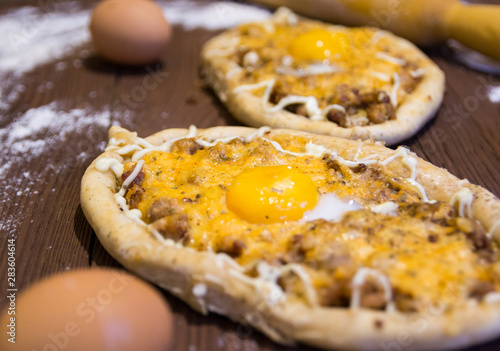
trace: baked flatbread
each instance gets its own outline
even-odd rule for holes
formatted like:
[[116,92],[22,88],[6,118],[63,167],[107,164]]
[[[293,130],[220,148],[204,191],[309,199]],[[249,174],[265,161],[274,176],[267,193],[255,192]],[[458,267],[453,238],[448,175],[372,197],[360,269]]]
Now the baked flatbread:
[[82,180],[81,203],[85,214],[105,249],[125,267],[171,292],[202,313],[214,312],[255,327],[277,342],[285,344],[303,343],[327,349],[354,350],[402,349],[415,350],[457,349],[489,340],[500,336],[500,265],[498,247],[500,236],[500,200],[483,188],[458,179],[446,171],[421,159],[404,147],[391,150],[374,141],[357,141],[290,130],[257,129],[242,127],[219,127],[202,130],[194,128],[165,130],[144,139],[120,127],[111,127],[107,150],[89,166]]
[[395,144],[413,135],[434,116],[442,100],[444,89],[444,74],[427,56],[411,43],[386,31],[369,27],[351,28],[310,20],[296,15],[286,8],[281,8],[270,19],[263,22],[247,24],[227,31],[211,39],[202,49],[202,72],[208,85],[212,88],[236,119],[252,127],[268,126],[276,128],[287,128],[353,139],[373,139],[385,141],[389,144]]

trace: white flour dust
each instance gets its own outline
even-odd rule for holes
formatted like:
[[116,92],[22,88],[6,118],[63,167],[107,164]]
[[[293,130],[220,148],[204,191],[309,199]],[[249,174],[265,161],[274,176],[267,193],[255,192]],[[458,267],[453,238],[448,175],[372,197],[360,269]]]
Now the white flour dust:
[[264,20],[270,16],[270,11],[257,7],[244,4],[225,1],[219,1],[207,4],[199,5],[192,1],[172,1],[174,2],[162,4],[164,15],[171,24],[184,26],[183,27],[188,30],[199,28],[214,30],[230,28],[245,23]]
[[[55,101],[48,105],[30,109],[16,118],[5,127],[0,129],[0,147],[3,151],[0,157],[0,185],[3,189],[0,204],[17,207],[25,196],[30,202],[41,201],[41,196],[35,188],[40,189],[40,180],[47,182],[61,174],[66,174],[74,168],[81,168],[93,158],[104,150],[107,130],[111,123],[110,112],[98,112],[87,109],[73,109],[65,112]],[[2,232],[11,235],[15,235],[18,225],[27,219],[11,215],[0,220],[0,228]],[[53,157],[56,152],[60,157]],[[95,140],[103,140],[96,144]]]
[[63,58],[83,43],[89,41],[90,37],[88,30],[89,15],[88,11],[80,11],[77,4],[69,3],[65,8],[68,12],[45,13],[38,8],[32,7],[24,7],[8,13],[0,18],[0,31],[2,35],[0,39],[0,71],[9,71],[21,74],[29,71],[38,65],[50,62]]
[[[21,168],[36,159],[41,160],[49,158],[51,153],[64,149],[64,157],[59,164],[48,164],[44,171],[50,170],[56,173],[68,167],[75,167],[88,160],[90,154],[95,154],[97,150],[102,151],[104,147],[104,141],[95,146],[95,140],[106,140],[106,130],[111,124],[109,112],[98,112],[81,109],[74,109],[67,112],[61,111],[57,104],[54,102],[48,105],[31,109],[18,117],[4,128],[0,129],[0,146],[4,151],[2,155],[2,162],[0,168],[0,182],[9,182],[10,178],[6,177],[12,168]],[[23,176],[28,179],[36,180],[37,175],[24,172]],[[72,140],[78,140],[78,143],[73,143]],[[2,184],[8,186],[13,184]]]
[[38,7],[22,7],[0,16],[0,70],[0,79],[2,83],[0,90],[0,110],[8,110],[12,104],[16,101],[26,88],[22,81],[22,76],[26,73],[32,71],[35,67],[62,59],[73,53],[76,48],[89,41],[90,37],[88,30],[89,12],[80,10],[78,3],[71,2],[57,5],[59,11],[49,12],[50,8]]

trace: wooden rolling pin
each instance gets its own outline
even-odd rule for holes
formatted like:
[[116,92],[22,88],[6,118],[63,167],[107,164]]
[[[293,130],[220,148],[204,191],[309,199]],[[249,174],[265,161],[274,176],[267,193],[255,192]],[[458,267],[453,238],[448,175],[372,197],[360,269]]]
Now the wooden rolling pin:
[[298,13],[311,17],[315,17],[327,21],[352,26],[375,26],[389,30],[422,46],[438,44],[448,39],[454,39],[468,47],[500,61],[500,5],[481,5],[463,4],[458,0],[250,0],[248,1],[274,7],[285,6]]

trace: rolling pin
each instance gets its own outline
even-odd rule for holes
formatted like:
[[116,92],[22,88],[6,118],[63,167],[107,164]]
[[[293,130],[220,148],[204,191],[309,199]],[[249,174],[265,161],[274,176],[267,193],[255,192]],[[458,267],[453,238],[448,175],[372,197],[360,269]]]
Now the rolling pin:
[[351,26],[374,26],[386,29],[398,35],[406,38],[421,46],[435,45],[450,39],[454,39],[470,48],[500,61],[500,5],[463,4],[458,0],[318,0],[248,0],[252,2],[274,7],[284,6],[289,8],[297,13],[335,23]]

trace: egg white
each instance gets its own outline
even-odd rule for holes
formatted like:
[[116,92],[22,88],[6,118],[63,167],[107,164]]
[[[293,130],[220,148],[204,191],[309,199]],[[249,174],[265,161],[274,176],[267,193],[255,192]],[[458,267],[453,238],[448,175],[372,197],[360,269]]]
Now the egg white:
[[329,221],[336,222],[340,221],[344,214],[348,212],[362,209],[363,207],[358,204],[353,200],[345,201],[341,200],[338,196],[333,193],[322,194],[316,206],[312,210],[306,211],[300,221],[307,222],[312,221],[318,219],[323,219]]

